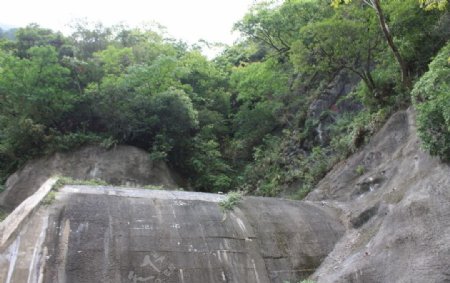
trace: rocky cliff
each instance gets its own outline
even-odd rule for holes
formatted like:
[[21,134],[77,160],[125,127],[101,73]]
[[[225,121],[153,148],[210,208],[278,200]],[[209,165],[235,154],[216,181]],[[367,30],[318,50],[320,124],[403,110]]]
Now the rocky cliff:
[[323,179],[315,190],[306,199],[313,201],[321,201],[326,205],[341,209],[341,218],[346,227],[346,232],[312,278],[319,282],[450,282],[450,167],[420,150],[420,143],[417,137],[413,110],[397,112],[364,149],[336,167]]

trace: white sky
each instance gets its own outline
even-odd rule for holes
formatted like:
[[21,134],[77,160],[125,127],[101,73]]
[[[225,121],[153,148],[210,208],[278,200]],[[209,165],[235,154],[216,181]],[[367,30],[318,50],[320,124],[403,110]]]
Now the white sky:
[[122,22],[132,26],[155,21],[166,27],[168,34],[175,38],[184,40],[191,44],[196,42],[200,39],[204,39],[210,42],[220,42],[231,44],[237,38],[231,34],[232,24],[240,20],[255,0],[121,0],[38,0],[10,0],[2,2],[0,12],[0,23],[15,26],[24,26],[30,23],[34,22],[44,27],[68,32],[68,23],[75,19],[86,18],[90,21],[99,21],[108,26]]

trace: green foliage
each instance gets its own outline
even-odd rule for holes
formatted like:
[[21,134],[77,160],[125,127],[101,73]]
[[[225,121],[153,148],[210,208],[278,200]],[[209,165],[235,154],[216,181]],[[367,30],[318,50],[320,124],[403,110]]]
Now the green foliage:
[[67,185],[78,185],[97,186],[106,186],[109,184],[108,183],[102,180],[98,179],[80,180],[71,178],[72,177],[59,176],[58,179],[52,188],[52,191],[57,191],[61,188]]
[[253,106],[251,104],[247,103],[240,107],[240,110],[233,119],[235,131],[235,141],[233,146],[236,156],[243,158],[247,158],[250,153],[252,148],[257,145],[264,137],[275,129],[278,124],[275,114],[281,105],[274,101],[266,100],[268,101],[260,102]]
[[345,158],[350,154],[355,152],[360,147],[368,142],[369,138],[379,130],[391,113],[390,109],[382,108],[375,112],[371,112],[367,111],[356,114],[343,116],[331,127],[331,134],[333,137],[330,143],[333,151],[337,153],[339,159]]
[[[411,8],[417,5],[414,0],[398,1],[386,1],[388,8],[381,4],[380,0],[359,1],[375,11],[386,42],[399,67],[401,76],[401,86],[409,91],[411,90],[411,78],[410,74],[413,60],[408,60],[407,56],[405,57],[405,50],[399,50],[411,47],[409,51],[414,52],[414,45],[419,48],[425,38],[431,39],[433,36],[431,31],[424,36],[421,31],[425,29],[435,29],[436,19],[430,19],[423,15],[417,17],[417,12],[424,12],[417,8],[413,11]],[[407,30],[406,35],[392,33],[390,26],[387,21],[386,15],[387,13],[396,25],[404,19],[415,19],[408,22],[415,28],[411,29],[409,25],[404,25]],[[443,11],[447,5],[447,0],[420,0],[421,6],[428,10],[437,9]],[[332,0],[331,5],[336,8],[343,4],[349,4],[353,0]],[[439,43],[434,47],[442,46],[446,41],[445,36],[434,34]],[[430,48],[434,44],[429,44],[424,51],[434,50],[435,52],[438,49]],[[401,40],[396,42],[393,38],[397,36],[402,37]],[[429,58],[431,56],[421,55],[415,57]],[[389,5],[396,7],[389,12]],[[398,14],[402,15],[395,19]],[[440,43],[439,39],[444,39]],[[402,14],[405,10],[406,13]]]
[[119,75],[125,71],[127,67],[131,66],[134,62],[134,56],[131,48],[118,48],[114,46],[108,46],[107,49],[94,53],[94,57],[100,61],[103,70],[106,74]]
[[286,1],[281,5],[275,1],[263,1],[255,4],[239,23],[235,24],[234,29],[239,31],[245,36],[250,38],[264,48],[268,48],[276,52],[282,59],[290,50],[292,42],[297,36],[298,30],[303,26],[311,22],[327,16],[331,13],[330,9],[320,1],[308,1],[296,0],[294,1]]
[[365,167],[362,165],[358,165],[355,170],[355,173],[359,175],[363,175],[365,171]]
[[449,59],[450,57],[450,44],[447,44],[439,53],[430,65],[429,70],[416,84],[412,93],[415,99],[415,104],[417,112],[417,116],[418,132],[423,144],[423,147],[429,151],[432,155],[436,155],[445,160],[450,160],[450,67]]
[[193,181],[193,185],[197,188],[204,191],[220,192],[225,192],[231,189],[232,181],[232,170],[231,168],[224,159],[219,147],[219,143],[212,137],[208,138],[206,133],[202,133],[193,139],[193,146],[192,150],[193,154],[189,160],[190,167],[193,172],[191,173],[194,177]]
[[69,85],[69,70],[65,68],[58,63],[58,55],[54,47],[50,46],[30,47],[27,53],[30,57],[21,59],[5,53],[0,63],[1,65],[1,72],[0,83],[3,94],[2,111],[6,115],[16,117],[27,117],[38,123],[50,123],[58,119],[64,111],[70,110],[76,98],[72,92],[67,89]]
[[125,87],[134,89],[138,93],[144,95],[150,95],[166,91],[170,88],[182,88],[182,84],[179,80],[182,76],[184,71],[178,64],[175,57],[160,56],[150,64],[139,64],[131,66],[127,71],[127,75],[121,78],[124,80]]
[[288,74],[280,70],[280,66],[273,60],[268,60],[263,62],[257,62],[238,67],[234,70],[231,76],[231,83],[238,93],[237,100],[242,103],[259,101],[265,99],[279,96],[288,91]]
[[304,198],[308,193],[312,191],[317,182],[325,176],[326,172],[330,169],[333,164],[329,158],[327,152],[320,147],[314,147],[311,154],[303,160],[302,165],[302,171],[300,175],[302,183],[297,193],[296,197],[300,199]]
[[109,139],[102,140],[101,137],[96,134],[92,133],[71,132],[66,134],[55,134],[51,139],[47,141],[48,143],[48,148],[45,152],[48,154],[59,151],[69,151],[75,148],[78,148],[84,145],[92,144],[96,144],[101,143],[99,144],[107,148],[109,148],[103,143]]
[[283,104],[282,100],[285,93],[289,92],[288,85],[288,73],[283,65],[270,59],[263,62],[253,63],[233,69],[231,76],[231,86],[238,94],[236,97],[237,102],[240,103],[238,111],[234,114],[232,122],[234,133],[234,139],[232,143],[232,150],[235,158],[245,159],[249,159],[253,148],[258,145],[265,136],[275,130],[282,123],[277,118],[277,114],[281,111]]
[[92,58],[93,54],[98,51],[106,49],[111,40],[112,34],[112,28],[108,27],[104,27],[101,23],[91,23],[84,21],[78,21],[71,27],[74,29],[74,33],[72,34],[71,39],[76,50],[77,55],[81,58],[84,59]]
[[424,103],[418,106],[417,109],[419,113],[417,118],[418,124],[419,135],[421,138],[423,143],[423,147],[429,151],[433,155],[439,156],[444,160],[450,160],[450,113],[448,110],[450,106],[449,102],[450,100],[450,95],[446,93],[433,100]]
[[70,177],[59,176],[57,180],[48,194],[41,200],[41,204],[45,206],[49,206],[49,205],[53,204],[56,199],[56,194],[58,190],[67,185],[78,185],[99,186],[104,186],[108,185],[107,183],[103,181],[98,179],[84,180],[80,180],[74,179]]
[[[421,8],[423,8],[426,10],[431,10],[436,9],[443,10],[447,7],[448,3],[448,0],[418,0],[419,5],[420,3]],[[348,4],[352,2],[352,0],[332,0],[330,4],[334,7],[338,7],[338,6],[343,3]],[[391,1],[394,2],[396,1]]]
[[448,5],[448,0],[419,0],[420,3],[422,7],[426,10],[431,10],[435,9],[444,10]]
[[[266,1],[255,4],[235,27],[244,36],[212,61],[200,54],[200,47],[168,38],[162,29],[133,29],[120,25],[110,27],[84,22],[75,23],[73,35],[67,37],[34,24],[17,30],[15,41],[0,39],[0,182],[29,159],[59,151],[68,151],[87,144],[97,144],[107,148],[120,144],[134,145],[147,150],[152,159],[165,161],[188,180],[191,189],[224,193],[238,187],[253,194],[268,196],[289,195],[300,198],[305,196],[334,164],[357,150],[377,131],[392,111],[408,106],[411,100],[402,73],[416,79],[425,72],[430,61],[450,39],[448,6],[441,0],[421,1],[426,13],[415,0],[380,1],[392,39],[390,43],[380,27],[380,15],[369,1],[331,1],[340,8],[332,9],[329,0],[293,0],[289,1]],[[448,49],[444,49],[430,66],[430,70],[417,82],[414,92],[420,134],[426,147],[433,153],[448,159],[448,57]],[[343,104],[338,98],[355,85],[354,77],[362,80]],[[394,55],[393,45],[404,59],[405,71]],[[336,80],[346,73],[351,81],[342,86]]]
[[108,80],[104,81],[99,93],[95,89],[92,95],[98,95],[99,99],[95,105],[97,114],[100,118],[101,122],[107,130],[118,142],[134,144],[144,148],[149,149],[154,146],[156,150],[169,150],[178,143],[180,136],[189,137],[191,131],[195,129],[198,125],[197,114],[188,95],[183,90],[172,89],[159,93],[142,95],[138,89],[136,92],[130,91],[124,86],[125,80]]
[[161,186],[155,185],[147,185],[141,188],[144,188],[142,189],[151,190],[161,190],[165,189]]
[[374,19],[374,14],[370,11],[365,11],[351,5],[344,10],[340,10],[335,16],[317,22],[311,23],[303,27],[300,31],[300,39],[294,43],[291,59],[299,71],[310,73],[321,72],[335,73],[341,70],[347,70],[358,75],[372,91],[375,87],[371,74],[371,68],[380,50],[381,40],[378,27]]
[[16,54],[21,58],[27,58],[31,56],[29,52],[32,47],[48,46],[52,46],[55,50],[59,50],[65,43],[65,39],[61,33],[56,33],[49,29],[42,28],[36,24],[31,24],[23,28],[17,30],[15,35],[16,39],[15,44],[16,48]]
[[384,4],[385,11],[389,14],[390,26],[391,31],[398,39],[397,44],[400,51],[410,70],[420,74],[426,70],[431,58],[434,56],[450,37],[448,26],[449,14],[437,10],[431,11],[425,11],[421,9],[416,0],[405,0],[403,1],[389,1]]
[[270,136],[266,137],[263,145],[256,148],[254,152],[254,162],[246,166],[243,176],[245,183],[243,189],[254,194],[264,196],[276,196],[286,190],[293,190],[296,198],[302,198],[311,191],[314,185],[320,180],[333,164],[333,160],[329,156],[328,149],[323,149],[318,146],[314,147],[310,153],[296,148],[290,148],[293,143],[301,143],[303,138],[307,139],[308,137],[303,137],[296,132],[292,132],[286,131],[282,138]]
[[0,208],[0,222],[4,220],[9,214],[10,213],[6,210],[2,208]]
[[52,204],[56,199],[56,193],[55,191],[51,191],[41,200],[41,204],[45,206],[48,206]]
[[234,210],[235,207],[239,204],[242,199],[243,195],[244,195],[243,192],[237,191],[231,191],[233,192],[229,192],[226,196],[226,198],[219,202],[219,205],[221,209],[225,212]]
[[115,139],[111,137],[107,137],[100,142],[100,146],[106,149],[110,149],[115,147],[118,143],[119,142]]

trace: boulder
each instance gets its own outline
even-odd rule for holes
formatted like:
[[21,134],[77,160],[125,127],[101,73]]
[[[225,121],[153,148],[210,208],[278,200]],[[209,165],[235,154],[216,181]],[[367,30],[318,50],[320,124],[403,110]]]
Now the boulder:
[[86,180],[95,179],[104,181],[109,184],[131,186],[158,185],[168,188],[178,188],[182,182],[175,172],[169,169],[165,163],[160,161],[156,162],[151,160],[148,153],[141,149],[134,147],[121,145],[108,150],[98,146],[88,146],[72,152],[66,153],[57,153],[51,156],[42,158],[28,162],[24,167],[13,174],[7,179],[5,191],[0,194],[0,205],[11,208],[15,207],[32,194],[50,177],[54,175],[60,175],[82,180]]

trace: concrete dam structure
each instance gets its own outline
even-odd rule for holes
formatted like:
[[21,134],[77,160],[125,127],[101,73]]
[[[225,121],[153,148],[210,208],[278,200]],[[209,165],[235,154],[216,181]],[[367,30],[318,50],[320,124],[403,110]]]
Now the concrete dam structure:
[[39,205],[55,180],[51,179],[21,205],[3,222],[2,247],[0,259],[0,282],[212,282],[297,282],[313,273],[344,233],[344,228],[337,217],[336,211],[319,203],[290,201],[278,199],[247,197],[232,211],[224,212],[217,203],[227,197],[223,195],[174,191],[147,190],[132,188],[82,186],[66,186],[58,190],[54,201],[49,205]]

